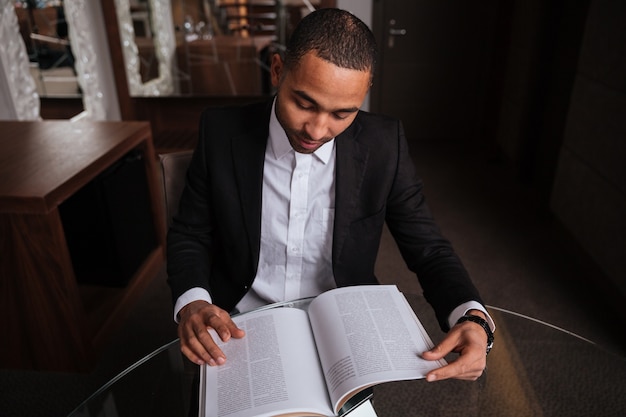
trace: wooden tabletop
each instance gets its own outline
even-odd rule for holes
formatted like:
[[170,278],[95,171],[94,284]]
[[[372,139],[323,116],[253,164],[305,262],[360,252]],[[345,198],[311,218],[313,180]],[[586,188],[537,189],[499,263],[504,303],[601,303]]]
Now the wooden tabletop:
[[50,211],[105,169],[151,135],[148,122],[98,122],[40,121],[36,122],[0,121],[0,212],[43,213]]

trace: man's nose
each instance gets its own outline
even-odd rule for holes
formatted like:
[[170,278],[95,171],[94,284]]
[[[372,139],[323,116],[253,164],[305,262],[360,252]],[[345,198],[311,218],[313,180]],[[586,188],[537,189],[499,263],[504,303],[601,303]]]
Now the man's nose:
[[305,125],[305,130],[306,132],[312,140],[320,140],[328,136],[328,116],[324,114],[315,114]]

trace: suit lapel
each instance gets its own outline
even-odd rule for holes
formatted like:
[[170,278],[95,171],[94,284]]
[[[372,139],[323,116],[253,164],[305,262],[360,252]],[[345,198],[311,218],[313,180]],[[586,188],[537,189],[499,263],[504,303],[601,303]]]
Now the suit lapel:
[[361,145],[357,138],[361,128],[359,123],[355,122],[349,128],[336,138],[336,153],[335,196],[335,220],[334,224],[332,257],[333,263],[337,262],[347,235],[349,227],[354,216],[362,186],[365,171],[369,155],[369,149]]
[[[250,251],[254,256],[254,270],[256,271],[260,249],[263,170],[266,145],[268,136],[269,114],[269,109],[264,116],[257,118],[256,123],[248,120],[253,126],[249,131],[233,138],[231,144],[231,151],[237,187],[244,224],[247,231]],[[271,102],[269,108],[271,109]]]

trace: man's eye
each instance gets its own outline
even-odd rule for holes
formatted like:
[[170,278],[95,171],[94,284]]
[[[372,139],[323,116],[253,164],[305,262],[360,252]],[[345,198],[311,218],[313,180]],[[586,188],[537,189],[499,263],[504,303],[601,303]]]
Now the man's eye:
[[302,102],[296,101],[296,105],[301,109],[306,110],[312,110],[313,108],[314,107],[310,105]]
[[338,120],[343,120],[347,118],[348,116],[348,114],[344,113],[333,113],[333,117]]

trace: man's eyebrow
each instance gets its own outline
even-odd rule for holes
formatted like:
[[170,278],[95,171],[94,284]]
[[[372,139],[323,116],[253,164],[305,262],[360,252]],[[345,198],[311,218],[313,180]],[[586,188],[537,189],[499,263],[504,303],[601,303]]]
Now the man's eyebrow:
[[[316,107],[320,108],[321,107],[318,102],[311,97],[305,92],[301,90],[295,90],[294,93],[312,104]],[[353,113],[359,111],[359,107],[351,107],[349,108],[339,109],[335,109],[328,112],[335,113]]]

